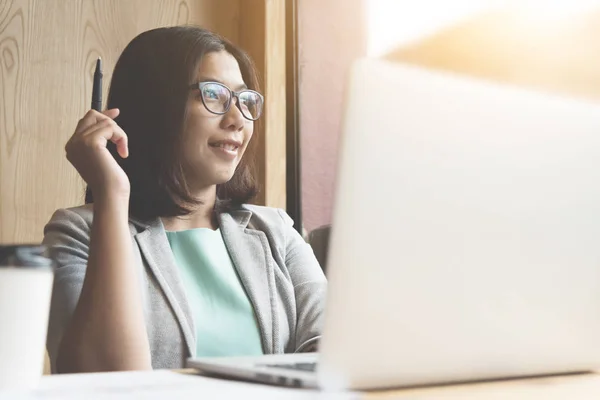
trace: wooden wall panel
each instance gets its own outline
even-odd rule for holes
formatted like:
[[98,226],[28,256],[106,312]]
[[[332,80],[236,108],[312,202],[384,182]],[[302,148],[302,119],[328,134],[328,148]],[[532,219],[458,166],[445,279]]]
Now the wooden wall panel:
[[240,5],[239,45],[245,49],[254,60],[261,77],[261,85],[262,91],[265,96],[265,112],[260,123],[258,133],[259,144],[257,157],[259,181],[263,183],[263,188],[257,199],[256,203],[286,209],[286,57],[285,0],[241,0]]
[[84,184],[64,157],[64,146],[79,119],[89,107],[94,63],[97,56],[101,56],[105,62],[104,99],[110,81],[112,68],[125,45],[138,33],[155,27],[188,23],[198,24],[214,30],[235,41],[239,38],[240,0],[0,0],[0,243],[37,242],[42,239],[42,227],[55,209],[82,204]]
[[264,164],[266,168],[265,180],[266,200],[267,205],[286,209],[286,122],[286,49],[285,0],[268,0],[265,18],[265,39],[264,46],[266,55],[264,75],[265,79],[265,92],[269,97],[268,105],[269,109],[264,120],[266,134]]

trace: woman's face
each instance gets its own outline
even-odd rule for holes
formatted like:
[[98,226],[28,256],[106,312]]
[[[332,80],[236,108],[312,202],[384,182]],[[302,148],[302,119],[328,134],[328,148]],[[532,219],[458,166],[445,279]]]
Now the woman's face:
[[[183,142],[183,156],[186,179],[192,190],[225,183],[231,179],[245,151],[253,133],[254,122],[244,118],[234,98],[228,111],[224,115],[219,115],[209,112],[203,103],[200,90],[192,89],[189,94],[187,106],[187,117],[184,123]],[[236,92],[246,88],[237,60],[229,53],[225,51],[208,53],[204,56],[197,74],[196,82],[219,82]],[[206,99],[216,98],[219,94],[207,89],[204,94]]]

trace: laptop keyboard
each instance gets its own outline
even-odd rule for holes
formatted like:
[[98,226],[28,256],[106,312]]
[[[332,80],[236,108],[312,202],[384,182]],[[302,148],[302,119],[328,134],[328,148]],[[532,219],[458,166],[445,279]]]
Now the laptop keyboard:
[[271,364],[265,365],[266,367],[279,368],[287,369],[291,370],[311,372],[315,372],[317,364],[316,362],[301,362],[297,363],[277,364]]

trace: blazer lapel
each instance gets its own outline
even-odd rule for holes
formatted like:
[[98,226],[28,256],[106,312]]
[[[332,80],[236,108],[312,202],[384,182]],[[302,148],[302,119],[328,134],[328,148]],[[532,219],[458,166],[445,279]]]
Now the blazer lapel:
[[261,332],[263,351],[267,353],[274,353],[276,348],[279,348],[279,337],[275,319],[274,280],[274,274],[273,267],[268,256],[269,246],[264,232],[247,228],[252,213],[247,210],[238,210],[230,213],[222,213],[219,217],[222,235],[230,256],[255,312],[259,328]]
[[190,306],[187,300],[182,282],[163,226],[161,221],[158,218],[149,225],[145,225],[146,229],[135,235],[135,238],[148,267],[156,279],[172,309],[174,314],[183,334],[189,354],[192,356],[196,354],[196,346],[194,322],[192,315]]

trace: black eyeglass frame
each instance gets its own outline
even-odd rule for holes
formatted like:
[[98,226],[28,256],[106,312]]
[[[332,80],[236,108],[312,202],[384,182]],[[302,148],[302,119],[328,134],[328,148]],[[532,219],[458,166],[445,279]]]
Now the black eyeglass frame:
[[[222,83],[213,81],[203,81],[194,83],[189,86],[190,89],[198,89],[200,92],[200,96],[203,104],[206,110],[213,114],[218,115],[224,115],[229,111],[234,98],[238,99],[237,100],[236,105],[242,114],[244,118],[249,120],[254,121],[258,120],[262,115],[264,107],[264,96],[258,92],[250,89],[244,89],[240,91],[234,91]],[[202,90],[204,86],[209,84],[215,84],[220,86],[224,88],[230,92],[230,98],[223,112],[216,112],[210,109],[206,104],[204,97],[203,90]],[[259,115],[255,118],[248,116],[240,106],[240,100],[239,96],[246,92],[250,92],[256,94],[261,100],[261,106]]]

